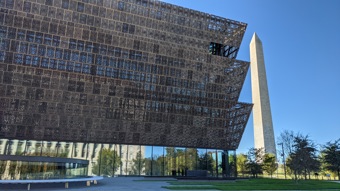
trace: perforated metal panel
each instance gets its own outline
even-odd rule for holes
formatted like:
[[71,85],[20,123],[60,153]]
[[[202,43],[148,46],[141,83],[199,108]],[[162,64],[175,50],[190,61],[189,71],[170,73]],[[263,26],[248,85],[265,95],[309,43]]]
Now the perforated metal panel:
[[251,104],[237,102],[250,63],[235,59],[247,24],[157,1],[141,0],[120,1],[112,0],[58,0],[26,1],[3,0],[0,4],[0,118],[0,138],[6,138],[111,143],[194,147],[224,149],[237,149],[252,108]]

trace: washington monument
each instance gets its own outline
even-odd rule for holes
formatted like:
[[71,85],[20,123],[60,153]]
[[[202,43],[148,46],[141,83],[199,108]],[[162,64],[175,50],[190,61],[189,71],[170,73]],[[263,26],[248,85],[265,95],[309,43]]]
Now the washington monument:
[[254,103],[253,112],[254,134],[255,148],[264,148],[266,153],[271,153],[276,155],[276,151],[273,127],[268,90],[265,67],[263,50],[262,43],[256,33],[254,33],[250,45],[251,76],[252,92],[252,102]]

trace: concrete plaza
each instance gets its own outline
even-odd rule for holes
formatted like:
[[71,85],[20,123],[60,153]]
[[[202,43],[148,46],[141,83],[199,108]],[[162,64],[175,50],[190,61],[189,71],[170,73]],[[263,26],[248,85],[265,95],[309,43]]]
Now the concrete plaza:
[[[30,189],[32,191],[75,191],[163,191],[168,190],[161,187],[168,185],[167,181],[176,180],[171,178],[155,178],[133,177],[117,177],[113,178],[105,178],[101,180],[96,184],[91,183],[91,186],[86,186],[86,182],[69,183],[69,188],[65,188],[65,183],[53,183],[35,184],[31,184]],[[27,190],[27,184],[0,184],[0,191],[22,191]]]

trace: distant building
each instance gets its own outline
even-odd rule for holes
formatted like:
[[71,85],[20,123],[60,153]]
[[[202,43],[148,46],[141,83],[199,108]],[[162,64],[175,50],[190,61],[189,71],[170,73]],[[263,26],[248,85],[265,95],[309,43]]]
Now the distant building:
[[[91,175],[95,165],[112,169],[112,174],[143,175],[177,175],[185,173],[183,169],[194,170],[199,169],[208,170],[211,176],[235,176],[235,168],[228,165],[233,161],[227,156],[237,149],[253,105],[237,102],[250,62],[235,60],[246,28],[247,24],[154,0],[65,0],[21,1],[8,0],[0,2],[0,172],[7,172],[4,178],[12,178],[16,173],[17,179],[47,177],[47,171],[61,177]],[[34,166],[29,166],[38,160],[44,161],[52,167],[44,170],[37,168],[32,176]],[[104,147],[118,154],[106,157],[98,155]],[[102,161],[113,161],[121,159],[119,169],[115,169]],[[104,169],[97,174],[103,174]]]
[[252,94],[252,98],[254,106],[253,112],[254,128],[254,134],[255,148],[263,148],[266,153],[271,153],[276,155],[276,149],[271,111],[270,104],[268,89],[265,66],[263,50],[262,43],[256,33],[254,33],[250,45],[251,72]]

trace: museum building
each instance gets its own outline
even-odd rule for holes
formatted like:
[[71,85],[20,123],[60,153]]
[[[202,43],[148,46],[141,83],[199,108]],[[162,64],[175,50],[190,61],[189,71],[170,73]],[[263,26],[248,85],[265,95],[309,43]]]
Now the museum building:
[[237,102],[249,67],[249,62],[237,60],[236,58],[247,24],[155,0],[0,0],[0,179],[36,179],[81,177],[91,175],[115,176],[120,175],[183,176],[193,173],[206,172],[206,176],[219,177],[236,177],[235,151],[238,147],[252,108],[252,104]]

